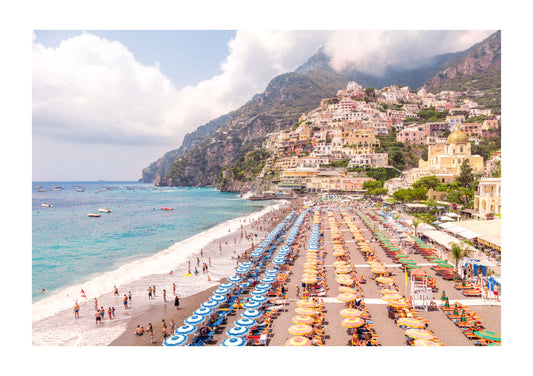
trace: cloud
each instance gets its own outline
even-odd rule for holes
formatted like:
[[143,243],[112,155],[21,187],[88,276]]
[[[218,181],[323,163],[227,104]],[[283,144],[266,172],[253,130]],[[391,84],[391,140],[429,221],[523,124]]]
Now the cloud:
[[453,30],[449,31],[439,30],[405,30],[401,31],[383,30],[379,31],[371,30],[369,31],[336,31],[329,38],[324,48],[325,53],[331,58],[330,65],[338,71],[354,68],[364,73],[382,75],[388,67],[414,68],[421,65],[434,55],[465,50],[493,33],[495,31]]

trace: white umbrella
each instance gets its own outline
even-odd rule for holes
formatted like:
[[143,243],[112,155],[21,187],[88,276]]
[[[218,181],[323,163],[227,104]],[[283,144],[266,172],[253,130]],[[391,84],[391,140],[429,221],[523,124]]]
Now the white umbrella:
[[230,337],[221,342],[221,346],[245,346],[246,342],[247,341],[243,338],[239,337]]
[[188,338],[186,335],[182,334],[177,334],[179,335],[175,335],[168,338],[163,342],[163,346],[179,346],[183,345],[187,342]]

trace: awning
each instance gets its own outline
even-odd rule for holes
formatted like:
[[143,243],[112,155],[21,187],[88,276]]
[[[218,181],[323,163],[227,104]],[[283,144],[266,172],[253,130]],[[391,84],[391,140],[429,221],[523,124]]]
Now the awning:
[[481,244],[488,247],[496,249],[501,252],[501,238],[497,237],[498,236],[484,235],[486,236],[477,237],[477,241]]
[[446,216],[454,218],[460,218],[460,215],[457,214],[452,212],[447,212],[449,213],[445,213]]
[[443,232],[436,230],[428,230],[422,229],[424,230],[419,231],[427,237],[431,239],[451,251],[451,244],[456,243],[463,247],[465,247],[471,250],[475,249],[452,236]]

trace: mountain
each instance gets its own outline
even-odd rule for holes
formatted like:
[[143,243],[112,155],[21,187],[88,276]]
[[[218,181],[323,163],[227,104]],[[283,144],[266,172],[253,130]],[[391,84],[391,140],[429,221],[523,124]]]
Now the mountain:
[[475,45],[468,49],[462,58],[455,63],[440,71],[432,78],[425,83],[424,88],[429,92],[435,93],[445,90],[450,90],[462,92],[467,92],[467,96],[475,97],[475,101],[498,112],[501,106],[501,32],[497,31],[483,41]]

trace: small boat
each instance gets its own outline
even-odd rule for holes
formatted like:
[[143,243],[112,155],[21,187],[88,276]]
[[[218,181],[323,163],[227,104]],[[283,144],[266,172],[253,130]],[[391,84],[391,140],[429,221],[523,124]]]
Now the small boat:
[[95,214],[89,213],[88,216],[91,217],[99,217],[102,215],[100,214]]
[[111,209],[107,208],[102,208],[98,209],[99,212],[106,213],[110,213],[111,211]]
[[83,192],[86,190],[79,188],[75,190],[78,192]]
[[54,206],[50,203],[42,203],[41,206],[44,207],[52,207]]
[[56,186],[58,187],[54,187],[50,190],[55,191],[61,191],[63,188],[60,186]]
[[44,189],[39,189],[38,192],[46,192],[46,190]]
[[44,187],[40,186],[36,186],[36,187],[33,188],[35,189],[41,189]]
[[173,210],[173,208],[169,207],[161,207],[161,210]]

